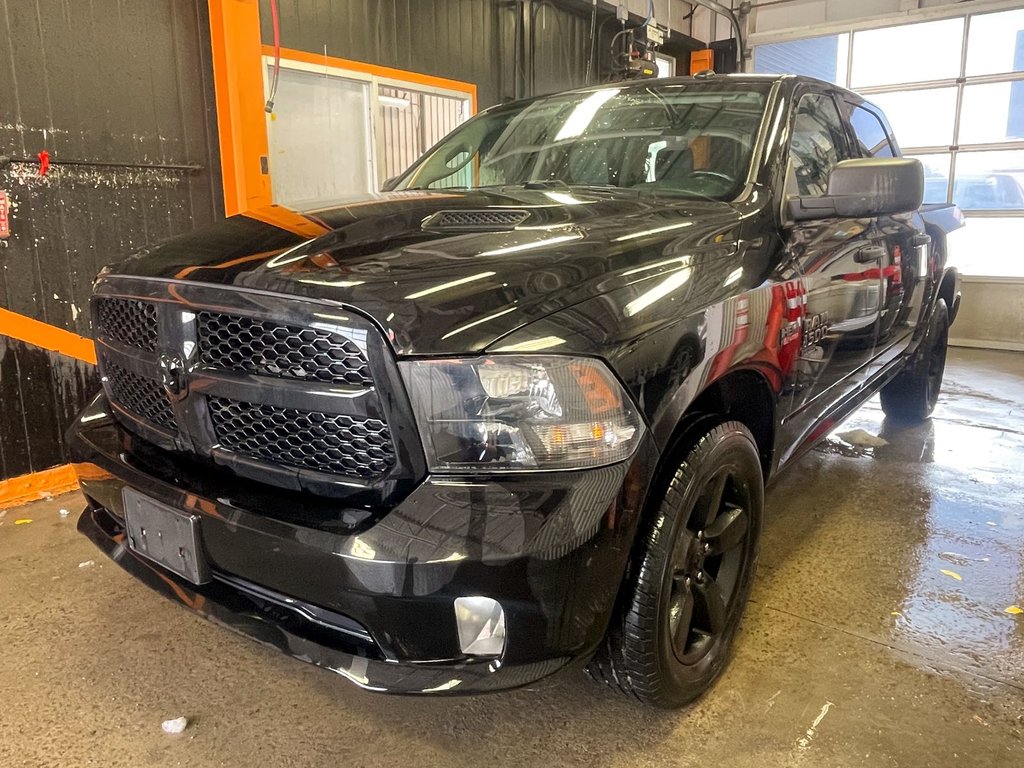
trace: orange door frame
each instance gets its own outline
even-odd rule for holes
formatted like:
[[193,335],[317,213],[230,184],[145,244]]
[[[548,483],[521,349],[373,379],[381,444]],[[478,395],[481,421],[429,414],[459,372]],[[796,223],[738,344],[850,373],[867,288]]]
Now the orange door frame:
[[268,142],[264,120],[264,101],[258,0],[209,0],[211,43],[225,213],[229,216],[268,206],[272,203],[269,173],[267,167]]

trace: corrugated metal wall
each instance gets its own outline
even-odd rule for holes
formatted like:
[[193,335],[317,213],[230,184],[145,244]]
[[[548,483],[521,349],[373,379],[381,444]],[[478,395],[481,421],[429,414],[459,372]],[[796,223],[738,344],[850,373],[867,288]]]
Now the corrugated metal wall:
[[[496,98],[499,88],[494,62],[498,45],[498,9],[496,3],[485,0],[347,0],[343,2],[328,0],[280,0],[282,46],[315,52],[476,83],[487,100]],[[261,0],[261,23],[265,43],[272,42],[269,0]]]
[[[0,28],[0,156],[33,159],[39,151],[47,150],[54,164],[44,178],[37,164],[16,162],[0,167],[0,187],[11,195],[11,238],[0,242],[0,306],[88,337],[91,333],[87,308],[91,281],[101,266],[145,245],[213,220],[221,211],[218,161],[212,142],[215,135],[205,0],[19,0],[2,4]],[[62,434],[74,413],[98,386],[92,366],[0,336],[0,478],[16,476],[64,462]],[[68,165],[69,160],[126,164],[122,167]],[[197,164],[202,170],[192,173],[160,166]]]
[[[480,109],[519,96],[550,92],[584,85],[589,45],[590,16],[585,3],[561,4],[556,0],[321,0],[279,0],[281,40],[284,47],[362,61],[477,84]],[[264,43],[273,42],[269,0],[261,0],[261,15]],[[607,65],[607,48],[614,26],[605,23],[597,49],[602,61]],[[611,15],[602,11],[599,22]],[[521,50],[517,69],[516,49]]]

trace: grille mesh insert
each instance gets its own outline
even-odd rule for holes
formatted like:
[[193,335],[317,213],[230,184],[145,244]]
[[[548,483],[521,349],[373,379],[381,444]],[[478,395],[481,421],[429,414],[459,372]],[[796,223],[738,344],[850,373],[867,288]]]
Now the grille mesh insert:
[[395,465],[395,452],[390,433],[384,422],[374,419],[356,419],[349,416],[258,404],[218,397],[209,397],[208,404],[215,431],[222,446],[227,450],[263,461],[331,473],[357,476],[368,479],[381,476]]
[[135,299],[113,298],[98,298],[96,302],[97,318],[100,332],[104,335],[128,346],[152,352],[156,350],[158,336],[156,306],[152,303]]
[[204,311],[198,315],[200,358],[203,364],[217,368],[286,378],[365,386],[370,386],[373,382],[364,354],[354,341],[338,333],[227,314]]
[[177,431],[173,412],[163,387],[158,381],[138,375],[114,363],[108,359],[103,360],[103,369],[113,400],[123,408],[143,419],[173,432]]

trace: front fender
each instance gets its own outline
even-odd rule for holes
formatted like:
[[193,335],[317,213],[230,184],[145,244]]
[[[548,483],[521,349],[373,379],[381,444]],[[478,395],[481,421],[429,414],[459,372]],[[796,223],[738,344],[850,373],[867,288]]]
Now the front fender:
[[[699,395],[716,380],[738,370],[754,370],[766,379],[777,396],[798,354],[799,336],[788,338],[784,332],[786,301],[782,284],[767,282],[749,290],[741,290],[681,317],[674,313],[673,294],[665,293],[661,307],[649,306],[636,310],[651,285],[632,286],[573,306],[526,326],[493,345],[488,351],[545,351],[592,356],[605,360],[630,392],[648,424],[660,451],[665,449],[684,415]],[[682,304],[683,296],[677,294],[674,298]]]

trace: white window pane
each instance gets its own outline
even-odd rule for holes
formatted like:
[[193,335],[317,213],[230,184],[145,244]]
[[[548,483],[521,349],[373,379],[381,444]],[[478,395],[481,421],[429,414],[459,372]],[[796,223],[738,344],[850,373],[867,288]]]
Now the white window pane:
[[754,50],[754,73],[780,73],[804,75],[845,86],[847,72],[849,35],[844,33],[838,35],[824,36],[757,46]]
[[966,69],[967,76],[1001,73],[1024,70],[1024,9],[972,16],[970,21]]
[[951,162],[951,155],[948,153],[936,154],[909,155],[921,161],[924,168],[925,184],[924,204],[946,203],[948,198],[948,186]]
[[[853,39],[853,56],[851,82],[853,87],[885,85],[959,77],[964,18],[951,19],[855,32]],[[897,137],[902,145],[903,140]]]
[[[381,84],[378,92],[381,145],[378,150],[380,180],[384,181],[402,173],[425,152],[469,117],[469,103],[467,99]],[[463,170],[437,183],[437,187],[469,186],[472,181],[472,165],[467,165]]]
[[369,126],[368,87],[363,83],[335,76],[283,68],[280,73],[273,118],[268,121],[269,157],[274,203],[306,208],[368,193],[372,189],[369,168]]
[[954,185],[954,201],[964,210],[1024,210],[1024,150],[1007,150],[1003,151],[962,152],[957,155]]
[[964,91],[959,138],[959,144],[990,143],[1024,139],[1024,81],[1011,83],[999,83],[965,86]]
[[1007,246],[1024,240],[1024,218],[1009,217],[997,218],[985,218],[969,217],[964,227],[952,233],[947,239],[949,263],[959,269],[962,274],[970,275],[989,276],[1024,277],[1024,259],[1017,248]]
[[933,89],[882,93],[870,95],[871,101],[881,108],[892,127],[896,141],[903,150],[915,147],[948,146],[952,144],[956,105],[956,88],[950,87]]
[[655,64],[657,71],[657,77],[672,77],[676,76],[676,71],[677,65],[675,57],[658,53],[655,57]]

